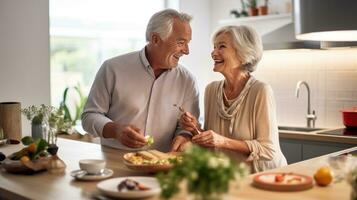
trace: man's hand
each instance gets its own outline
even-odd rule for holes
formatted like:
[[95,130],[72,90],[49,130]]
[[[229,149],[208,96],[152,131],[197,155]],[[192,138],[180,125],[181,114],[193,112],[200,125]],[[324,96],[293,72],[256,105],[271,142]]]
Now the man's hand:
[[190,137],[188,136],[179,135],[175,137],[173,141],[171,151],[175,152],[180,151],[180,152],[185,150],[191,143],[190,141]]
[[104,126],[103,131],[103,137],[106,138],[112,138],[116,139],[122,143],[124,145],[133,148],[139,148],[144,146],[148,143],[140,129],[133,125],[121,125],[117,123],[111,122],[109,122]]

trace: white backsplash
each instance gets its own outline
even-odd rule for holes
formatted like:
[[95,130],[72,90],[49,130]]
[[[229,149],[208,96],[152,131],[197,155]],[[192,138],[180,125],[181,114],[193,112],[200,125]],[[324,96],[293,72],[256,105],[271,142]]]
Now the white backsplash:
[[277,114],[279,125],[283,125],[306,126],[307,102],[307,90],[303,85],[300,89],[299,99],[295,97],[295,91],[296,85],[299,80],[304,80],[309,84],[311,93],[311,108],[316,111],[317,118],[316,123],[316,127],[343,127],[342,116],[340,110],[344,108],[357,107],[357,48],[349,48],[345,49],[313,50],[292,50],[270,51],[264,52],[263,58],[254,74],[259,79],[271,85],[274,91],[277,105]]

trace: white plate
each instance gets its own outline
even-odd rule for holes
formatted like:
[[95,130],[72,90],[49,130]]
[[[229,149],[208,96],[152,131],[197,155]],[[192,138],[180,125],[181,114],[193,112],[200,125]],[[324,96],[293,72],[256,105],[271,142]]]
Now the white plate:
[[113,175],[113,171],[110,169],[104,169],[103,173],[102,173],[98,175],[91,175],[87,174],[83,176],[77,176],[75,175],[79,173],[84,170],[75,170],[71,172],[71,176],[73,177],[77,180],[88,181],[93,181],[105,179],[111,177]]
[[[153,196],[160,193],[161,191],[159,184],[156,178],[148,177],[136,177],[132,176],[134,177],[126,177],[114,178],[103,181],[97,184],[97,188],[104,194],[111,197],[130,199],[139,198],[143,198]],[[117,187],[119,183],[126,179],[131,179],[140,183],[150,188],[149,190],[141,191],[122,191],[124,192],[119,191]]]

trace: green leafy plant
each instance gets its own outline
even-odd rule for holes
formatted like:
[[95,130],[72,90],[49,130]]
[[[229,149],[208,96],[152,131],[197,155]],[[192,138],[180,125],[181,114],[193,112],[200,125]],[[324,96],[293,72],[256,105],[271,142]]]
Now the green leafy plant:
[[229,182],[235,179],[237,180],[246,176],[249,171],[247,167],[244,163],[238,164],[234,162],[222,153],[212,152],[208,150],[194,145],[184,153],[182,154],[182,162],[174,161],[174,168],[166,174],[158,174],[157,178],[158,178],[162,191],[161,196],[166,199],[170,198],[175,194],[179,192],[179,183],[185,180],[187,184],[187,192],[193,194],[204,200],[211,199],[212,196],[222,194],[228,192],[229,186]]
[[[83,95],[81,88],[79,83],[77,86],[73,87],[66,87],[66,88],[63,93],[63,98],[60,104],[60,109],[64,111],[64,119],[66,122],[70,122],[73,125],[77,124],[76,123],[80,118],[84,108],[85,104],[87,100],[87,97]],[[74,89],[74,90],[79,97],[79,102],[76,102],[75,105],[75,112],[73,116],[72,117],[68,104],[67,106],[67,102],[69,91],[70,89]]]

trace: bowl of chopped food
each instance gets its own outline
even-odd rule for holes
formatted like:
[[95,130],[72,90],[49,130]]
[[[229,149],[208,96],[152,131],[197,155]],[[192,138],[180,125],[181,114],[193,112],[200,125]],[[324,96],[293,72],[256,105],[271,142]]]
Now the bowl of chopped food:
[[180,162],[181,158],[181,156],[176,153],[171,152],[167,153],[162,152],[157,150],[147,150],[145,151],[141,151],[128,153],[123,156],[124,160],[124,164],[130,169],[137,171],[146,172],[156,173],[157,172],[167,171],[173,168],[173,163],[178,162]]

